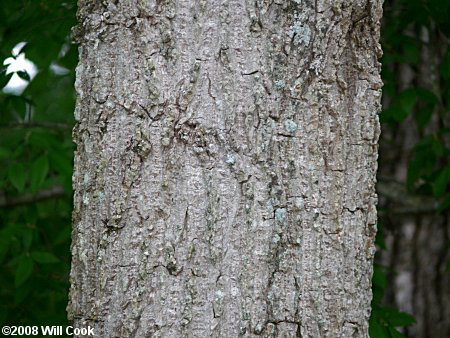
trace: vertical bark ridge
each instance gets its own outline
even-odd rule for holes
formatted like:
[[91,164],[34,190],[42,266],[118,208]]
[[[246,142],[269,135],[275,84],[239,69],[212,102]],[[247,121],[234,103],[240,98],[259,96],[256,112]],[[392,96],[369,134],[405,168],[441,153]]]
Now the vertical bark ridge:
[[116,2],[80,2],[79,17],[82,34],[76,87],[78,95],[74,136],[77,147],[74,178],[75,196],[72,283],[68,313],[75,322],[93,324],[100,336],[111,337],[366,337],[371,296],[370,285],[376,217],[375,176],[379,128],[378,119],[380,89],[378,40],[381,1],[342,1],[148,1],[131,0]]

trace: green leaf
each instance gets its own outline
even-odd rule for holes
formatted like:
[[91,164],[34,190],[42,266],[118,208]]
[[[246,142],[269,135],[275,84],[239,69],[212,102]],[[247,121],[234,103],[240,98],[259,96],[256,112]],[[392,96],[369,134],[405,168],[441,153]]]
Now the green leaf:
[[35,262],[42,264],[50,264],[59,262],[59,259],[51,253],[47,252],[46,252],[35,251],[31,253],[31,256]]
[[410,88],[400,93],[400,94],[395,97],[393,101],[389,107],[382,111],[380,118],[380,122],[397,122],[399,123],[403,121],[412,113],[417,101],[417,96],[415,88]]
[[33,239],[33,231],[32,229],[28,227],[24,227],[22,232],[23,246],[26,249],[24,250],[28,250],[30,247],[31,243]]
[[420,49],[418,45],[418,44],[411,40],[405,39],[405,41],[403,47],[403,59],[405,63],[412,64],[414,65],[419,64],[420,60]]
[[427,89],[419,87],[414,89],[417,95],[423,102],[434,105],[435,103],[436,105],[439,101],[438,97],[431,91]]
[[49,155],[50,161],[51,166],[58,171],[58,173],[64,177],[67,177],[71,179],[72,169],[72,160],[70,156],[67,155],[68,151],[64,150],[58,150],[60,149],[52,151]]
[[389,333],[391,338],[406,338],[406,336],[402,334],[393,327],[391,326],[389,326]]
[[395,327],[402,327],[411,325],[416,322],[415,318],[411,315],[393,308],[388,307],[384,307],[383,310],[386,321],[392,326]]
[[0,238],[0,264],[4,260],[7,253],[8,253],[10,244],[10,240],[7,238]]
[[47,176],[49,169],[48,157],[46,156],[41,156],[32,164],[31,169],[31,188],[32,192],[37,192],[37,191],[41,186]]
[[386,245],[383,238],[383,227],[382,223],[378,222],[376,226],[377,226],[377,231],[375,239],[375,244],[381,249],[386,249]]
[[11,73],[7,74],[4,72],[0,72],[0,89],[2,89],[7,85],[14,73]]
[[33,263],[32,259],[28,256],[24,255],[23,254],[18,261],[18,265],[15,274],[15,286],[17,287],[21,285],[31,276],[33,269]]
[[428,105],[423,108],[417,111],[416,118],[416,122],[420,130],[423,130],[428,124],[432,116],[433,111],[434,107],[429,105]]
[[53,239],[53,243],[56,244],[60,244],[64,242],[69,241],[71,237],[71,227],[69,226],[64,226],[61,230]]
[[450,4],[448,1],[436,0],[426,0],[428,12],[432,17],[437,24],[440,30],[448,37],[450,36],[450,22],[448,19],[450,16]]
[[450,194],[449,192],[443,199],[439,206],[438,211],[438,212],[442,212],[446,210],[446,209],[450,207]]
[[30,75],[24,70],[20,71],[18,71],[16,72],[19,77],[24,80],[29,82],[30,81],[31,81]]
[[9,158],[10,158],[11,154],[11,152],[8,148],[4,147],[1,147],[0,145],[0,159]]
[[438,176],[434,182],[432,184],[433,195],[436,197],[439,197],[443,195],[447,189],[447,186],[450,181],[450,164],[440,171]]
[[373,318],[371,318],[371,320],[369,322],[369,336],[372,338],[389,338],[389,335],[385,327],[381,325],[379,321],[378,321]]
[[58,64],[70,70],[74,70],[78,62],[78,53],[77,49],[75,45],[69,45],[68,48],[69,48],[67,52],[65,53],[63,57],[58,60]]
[[430,176],[435,172],[435,164],[438,158],[444,154],[445,149],[443,146],[434,136],[431,135],[426,137],[417,143],[414,149],[414,155],[410,162],[408,167],[407,182],[408,189],[411,189],[416,181],[420,178],[424,178],[427,184],[430,180]]
[[[11,111],[17,113],[13,115],[17,115],[20,116],[21,121],[22,120],[26,118],[27,104],[28,103],[26,99],[22,96],[11,95],[8,97],[8,101]],[[14,119],[17,120],[17,118]]]
[[24,302],[27,298],[31,292],[35,287],[36,286],[32,284],[34,283],[28,283],[24,284],[14,290],[14,304],[17,306]]
[[385,275],[381,267],[377,264],[374,265],[373,279],[372,284],[373,282],[373,286],[379,287],[379,288],[384,290],[387,286],[388,283]]
[[419,129],[423,130],[430,120],[436,105],[439,101],[438,97],[430,90],[423,88],[419,87],[415,89],[417,96],[420,100],[420,101],[424,103],[421,107],[421,109],[417,111],[416,116],[416,121],[418,125]]
[[436,157],[440,157],[444,155],[445,153],[445,146],[440,141],[433,137],[431,143],[432,149]]
[[401,107],[408,116],[411,113],[416,103],[417,99],[417,95],[415,89],[411,88],[401,92],[399,98]]
[[24,165],[20,163],[15,163],[10,166],[8,173],[8,177],[11,183],[18,191],[18,192],[22,192],[25,188],[26,176]]

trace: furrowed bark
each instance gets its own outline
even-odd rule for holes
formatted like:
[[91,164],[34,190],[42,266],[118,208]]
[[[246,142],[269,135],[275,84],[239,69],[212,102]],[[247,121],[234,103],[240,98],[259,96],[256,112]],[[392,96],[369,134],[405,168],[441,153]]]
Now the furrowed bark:
[[74,31],[80,42],[80,62],[77,68],[76,142],[71,287],[68,314],[77,326],[92,325],[100,337],[367,337],[376,216],[375,178],[379,130],[378,118],[381,84],[377,59],[382,54],[378,43],[382,1],[137,1],[84,1],[79,1],[79,27]]

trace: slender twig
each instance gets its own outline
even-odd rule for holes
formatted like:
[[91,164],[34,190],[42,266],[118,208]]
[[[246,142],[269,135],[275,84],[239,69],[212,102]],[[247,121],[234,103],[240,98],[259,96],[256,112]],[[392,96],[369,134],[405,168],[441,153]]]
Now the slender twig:
[[62,123],[42,122],[31,122],[19,123],[15,122],[15,123],[4,124],[0,124],[1,129],[2,128],[43,128],[52,129],[71,130],[73,126],[66,124]]
[[39,202],[45,200],[54,198],[58,198],[66,196],[63,186],[56,186],[51,188],[41,190],[35,194],[30,193],[26,193],[22,195],[14,197],[8,197],[0,193],[0,208],[14,207],[16,206],[33,203]]
[[377,192],[380,197],[384,197],[392,203],[386,211],[386,213],[405,214],[416,214],[433,213],[438,210],[439,206],[435,199],[430,196],[420,195],[407,190],[405,184],[393,180],[389,178],[380,178],[379,176],[377,184]]

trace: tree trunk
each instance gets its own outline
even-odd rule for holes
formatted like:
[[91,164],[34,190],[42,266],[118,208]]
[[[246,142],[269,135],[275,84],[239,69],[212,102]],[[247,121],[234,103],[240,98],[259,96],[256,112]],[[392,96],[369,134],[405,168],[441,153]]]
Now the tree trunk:
[[375,177],[379,130],[378,118],[381,83],[377,58],[381,53],[378,41],[382,1],[259,1],[80,1],[78,16],[80,23],[73,33],[80,43],[80,62],[77,68],[77,125],[73,133],[77,148],[75,159],[72,262],[69,316],[77,327],[93,326],[97,337],[367,337],[376,216]]

